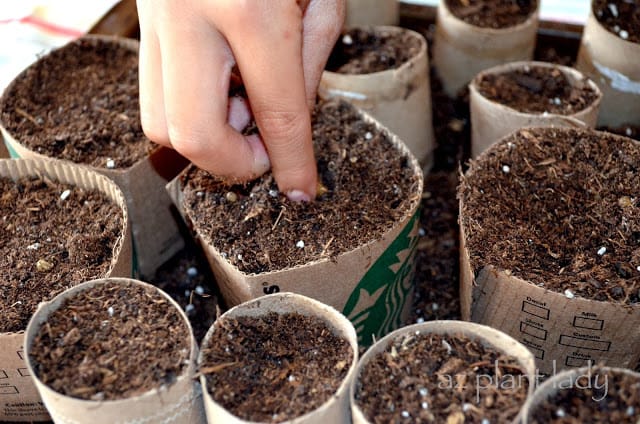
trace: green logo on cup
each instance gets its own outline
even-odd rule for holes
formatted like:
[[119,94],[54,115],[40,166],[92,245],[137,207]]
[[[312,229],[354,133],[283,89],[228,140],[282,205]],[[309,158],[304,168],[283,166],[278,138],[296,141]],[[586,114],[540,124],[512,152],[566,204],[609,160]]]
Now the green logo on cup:
[[398,236],[367,272],[353,291],[342,313],[349,318],[354,325],[358,334],[358,340],[361,345],[369,346],[373,341],[373,337],[378,339],[404,324],[402,315],[413,286],[413,280],[415,272],[415,257],[418,240],[418,220],[419,212],[417,212]]

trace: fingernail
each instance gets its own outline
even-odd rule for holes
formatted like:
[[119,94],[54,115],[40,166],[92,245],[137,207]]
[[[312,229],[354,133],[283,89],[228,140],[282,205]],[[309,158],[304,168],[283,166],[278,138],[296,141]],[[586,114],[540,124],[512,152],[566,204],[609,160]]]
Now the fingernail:
[[253,153],[254,160],[253,167],[256,176],[262,175],[270,169],[270,162],[268,154],[262,141],[259,135],[251,135],[246,137],[246,139]]
[[312,199],[311,198],[308,194],[300,190],[291,190],[286,193],[286,194],[289,200],[293,201],[294,202],[308,202]]
[[251,118],[251,114],[249,110],[248,106],[244,99],[240,97],[234,96],[229,99],[229,103],[228,120],[229,125],[237,131],[242,132],[249,123]]

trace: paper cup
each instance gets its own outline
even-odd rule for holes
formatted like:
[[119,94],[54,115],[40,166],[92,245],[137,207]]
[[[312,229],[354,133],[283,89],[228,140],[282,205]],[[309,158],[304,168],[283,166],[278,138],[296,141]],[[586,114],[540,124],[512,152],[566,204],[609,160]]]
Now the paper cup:
[[[355,398],[356,394],[361,386],[361,377],[366,366],[379,355],[383,353],[393,341],[406,335],[426,335],[430,334],[449,335],[457,334],[468,337],[494,349],[517,359],[519,365],[523,368],[525,377],[528,382],[528,397],[533,393],[536,374],[535,364],[532,354],[521,344],[509,336],[495,329],[486,326],[468,322],[449,320],[436,320],[404,327],[390,333],[370,347],[360,360],[351,384],[351,394],[350,398],[353,424],[371,424],[372,422],[368,420]],[[522,410],[512,422],[519,422]],[[430,376],[414,376],[418,378],[427,378]]]
[[334,307],[344,314],[355,324],[360,343],[370,344],[373,337],[379,337],[403,325],[408,318],[412,303],[416,248],[418,240],[419,212],[423,183],[423,175],[417,161],[397,137],[389,133],[379,123],[362,111],[356,111],[362,120],[376,126],[382,133],[387,134],[399,155],[405,156],[418,181],[414,192],[407,194],[411,200],[405,215],[391,229],[375,240],[364,240],[359,247],[331,258],[324,258],[298,266],[255,274],[242,272],[215,248],[212,239],[202,234],[189,217],[190,211],[185,209],[183,202],[183,189],[180,175],[166,187],[179,211],[193,229],[194,237],[202,246],[225,301],[231,306],[268,294],[279,292],[293,292],[313,298]]
[[[549,290],[530,281],[514,276],[511,270],[498,269],[490,263],[481,268],[472,262],[467,240],[474,230],[471,226],[479,225],[472,209],[465,201],[466,196],[474,190],[474,173],[476,168],[473,162],[457,192],[460,203],[460,289],[462,318],[496,328],[508,334],[521,342],[531,350],[541,373],[548,375],[569,367],[581,367],[590,362],[598,363],[605,360],[609,366],[632,367],[640,360],[640,304],[625,304],[594,300]],[[569,140],[575,140],[582,134],[599,134],[621,145],[631,143],[637,146],[638,142],[628,138],[602,132],[559,128],[554,131],[560,134],[571,131],[567,136]],[[480,163],[495,154],[496,150],[507,143],[512,143],[519,132],[504,138],[480,155],[475,162]],[[520,129],[520,131],[538,132],[546,129]]]
[[397,135],[407,145],[427,172],[433,164],[433,152],[435,145],[432,121],[431,99],[427,45],[426,41],[421,34],[404,28],[388,26],[360,28],[384,36],[399,36],[403,34],[409,34],[420,42],[420,50],[416,55],[396,69],[364,74],[344,74],[324,70],[317,94],[323,99],[341,98],[364,110]]
[[348,28],[357,26],[380,25],[397,25],[399,21],[399,0],[346,0],[346,13],[344,27]]
[[640,68],[638,64],[640,60],[640,44],[625,40],[607,30],[595,17],[592,9],[585,24],[582,36],[576,64],[576,68],[596,82],[602,91],[603,98],[598,121],[598,126],[618,127],[627,124],[640,125]]
[[[72,164],[66,164],[58,161],[35,159],[2,159],[0,163],[0,176],[17,180],[25,177],[38,176],[67,184],[71,184],[86,190],[99,190],[120,207],[123,220],[121,236],[116,242],[108,271],[105,276],[130,276],[132,267],[131,242],[127,220],[127,211],[123,193],[111,180],[84,167]],[[25,363],[23,346],[24,332],[0,333],[0,362],[3,366],[0,370],[0,421],[13,421],[17,422],[46,421],[50,419],[33,382]]]
[[[543,62],[525,61],[499,65],[481,72],[473,79],[469,86],[470,98],[472,158],[477,156],[495,142],[512,132],[523,127],[543,127],[547,126],[566,127],[584,127],[595,128],[602,94],[597,85],[575,69],[569,67]],[[479,88],[480,81],[485,77],[492,74],[497,75],[527,67],[532,68],[556,69],[562,72],[572,86],[580,88],[589,86],[596,94],[596,99],[585,108],[572,114],[566,115],[547,113],[535,113],[521,112],[513,108],[487,98],[480,93]]]
[[[241,317],[259,317],[274,312],[280,314],[294,313],[321,319],[338,336],[345,339],[351,347],[353,356],[349,370],[333,396],[316,409],[301,416],[282,422],[288,424],[307,424],[350,423],[349,400],[349,387],[355,371],[358,358],[358,348],[355,329],[349,320],[333,308],[310,298],[292,293],[278,293],[269,295],[243,303],[225,312],[213,325],[209,330],[202,343],[202,350],[197,363],[202,364],[202,352],[206,349],[213,334],[225,319]],[[203,388],[206,413],[209,424],[221,423],[240,424],[249,422],[232,414],[220,404],[213,400],[207,389],[206,375],[201,375],[200,381]]]
[[[123,192],[127,201],[134,245],[134,258],[136,271],[145,276],[151,276],[157,268],[169,259],[185,245],[177,223],[171,211],[172,203],[164,188],[167,182],[186,166],[187,162],[173,150],[167,148],[159,147],[146,157],[128,168],[114,169],[90,167],[95,171],[107,176],[116,182]],[[0,123],[0,130],[10,154],[15,158],[50,158],[29,148],[20,141],[26,134],[12,133],[7,130],[4,123]],[[65,49],[77,43],[99,46],[103,44],[113,44],[125,49],[137,52],[139,44],[136,40],[117,37],[87,35],[60,48]],[[3,97],[12,96],[17,86],[23,84],[24,77],[30,69],[40,69],[53,52],[42,57],[14,79],[5,91]]]
[[501,64],[532,59],[535,46],[539,17],[539,1],[538,7],[528,18],[525,22],[514,26],[498,29],[478,27],[470,24],[454,16],[448,8],[446,1],[441,0],[437,8],[437,22],[433,50],[433,59],[436,70],[442,82],[445,91],[449,96],[453,97],[473,79],[476,74],[485,69]]
[[[126,278],[110,278],[90,281],[74,287],[62,293],[49,302],[42,304],[31,319],[24,338],[26,359],[28,370],[53,420],[60,423],[93,423],[97,424],[128,423],[181,423],[188,424],[205,422],[200,387],[195,378],[197,347],[188,319],[178,304],[161,290],[149,284]],[[58,393],[42,382],[36,375],[31,357],[32,345],[35,336],[42,326],[46,324],[49,315],[62,306],[63,302],[91,288],[108,283],[116,283],[125,286],[137,285],[160,294],[177,310],[182,320],[189,330],[185,337],[189,337],[190,360],[185,371],[166,389],[155,388],[139,395],[124,399],[96,401],[80,399]],[[113,352],[115,356],[119,352]]]
[[[640,390],[640,374],[624,368],[596,367],[590,365],[582,368],[563,371],[550,378],[537,388],[533,395],[529,397],[523,409],[523,424],[536,423],[533,416],[537,408],[548,399],[553,397],[563,390],[580,390],[593,389],[593,385],[607,385],[606,398],[600,399],[594,399],[594,402],[609,402],[611,394],[608,392],[611,385],[610,377],[626,375],[636,380],[636,384],[635,391]],[[566,414],[567,420],[571,420],[570,416]],[[628,388],[632,393],[635,388]],[[589,383],[583,380],[585,378],[589,379]]]

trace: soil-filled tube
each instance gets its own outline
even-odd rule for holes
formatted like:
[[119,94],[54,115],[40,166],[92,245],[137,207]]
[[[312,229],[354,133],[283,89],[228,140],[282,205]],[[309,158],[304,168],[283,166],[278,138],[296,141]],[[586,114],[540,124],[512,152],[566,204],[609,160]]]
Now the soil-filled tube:
[[640,417],[640,374],[625,368],[607,367],[591,364],[587,366],[564,371],[552,376],[541,384],[527,401],[523,409],[522,424],[540,424],[570,422],[586,422],[602,424],[616,422],[636,422]]
[[[278,293],[261,297],[236,306],[221,315],[209,330],[201,344],[201,350],[198,361],[208,423],[225,423],[239,424],[257,422],[276,422],[292,424],[350,423],[349,396],[349,387],[354,374],[358,358],[358,347],[355,329],[349,320],[335,309],[313,299],[293,293]],[[292,341],[311,334],[321,337],[304,340],[311,346],[303,351],[298,351]],[[306,398],[302,415],[292,417],[289,404]],[[317,363],[324,363],[322,372],[331,376],[322,376],[322,383],[314,381],[310,369],[318,367]],[[327,357],[326,345],[334,348],[337,344],[342,347],[336,355]],[[269,331],[279,333],[272,336],[274,341],[290,340],[288,346],[278,342],[269,344]],[[210,378],[223,369],[230,372],[228,376],[216,376],[216,382]],[[271,381],[266,394],[264,386],[255,387],[256,382]],[[336,390],[331,392],[318,388],[317,384],[332,386]],[[253,335],[261,344],[260,348],[255,347],[253,339],[246,339],[247,335]],[[284,323],[296,323],[294,328],[278,328]],[[242,360],[252,360],[255,364],[241,364]],[[275,391],[286,391],[286,397],[280,396]],[[264,417],[258,421],[250,418],[255,416]],[[249,375],[252,369],[260,375]],[[274,369],[274,357],[279,365]],[[233,381],[225,381],[226,377],[233,378]],[[235,390],[238,386],[246,388]]]
[[[89,281],[65,291],[51,301],[42,304],[30,322],[25,335],[25,353],[29,372],[54,422],[59,423],[173,423],[196,424],[205,422],[201,388],[195,377],[197,346],[188,318],[177,303],[168,295],[154,286],[137,280],[121,278],[109,278]],[[48,332],[52,328],[71,329],[57,334]],[[137,351],[136,355],[122,354],[130,349]],[[134,369],[129,365],[131,361],[138,364]],[[59,364],[55,364],[56,355],[60,355]],[[67,377],[79,372],[74,378]]]
[[[323,72],[318,91],[319,96],[324,99],[341,98],[372,115],[405,143],[427,172],[433,164],[433,151],[435,147],[435,139],[433,131],[428,57],[426,41],[422,35],[412,30],[391,26],[374,26],[370,27],[353,28],[352,31],[362,31],[380,39],[409,37],[417,46],[414,55],[397,68],[373,72],[353,74],[327,70]],[[344,43],[346,35],[338,43]]]
[[[416,159],[404,144],[377,121],[345,101],[335,99],[319,103],[312,120],[320,180],[325,181],[325,192],[310,203],[294,204],[279,192],[271,175],[266,174],[247,185],[228,184],[191,166],[167,186],[172,198],[202,247],[227,305],[232,306],[270,293],[293,292],[313,298],[336,308],[356,324],[360,343],[365,345],[406,323],[413,293],[413,281],[419,225],[419,208],[424,176]],[[356,221],[376,214],[379,219],[341,225],[348,209]],[[388,165],[388,171],[380,172],[382,165]],[[336,202],[342,202],[343,207],[336,209]]]
[[637,165],[640,161],[640,143],[629,138],[592,130],[548,127],[521,129],[503,138],[471,162],[457,190],[460,203],[460,284],[462,317],[501,330],[525,344],[534,353],[540,373],[549,375],[568,367],[579,367],[590,362],[622,367],[635,367],[640,357],[640,299],[637,283],[640,270],[640,258],[635,236],[639,230]]
[[445,92],[452,97],[456,96],[480,71],[497,65],[516,61],[531,60],[533,56],[539,19],[539,3],[524,22],[515,25],[497,29],[472,25],[457,17],[450,10],[446,0],[441,0],[437,8],[437,22],[433,48],[433,60],[436,71],[442,82]]
[[594,80],[599,86],[603,93],[603,98],[597,126],[618,127],[626,124],[635,125],[640,124],[640,66],[640,43],[629,41],[607,30],[594,14],[593,5],[584,27],[576,64],[576,68]]
[[[130,277],[132,270],[132,246],[125,197],[116,184],[108,178],[82,166],[50,160],[38,159],[1,159],[0,164],[0,178],[8,178],[17,182],[25,178],[41,180],[47,184],[58,183],[72,186],[67,193],[60,193],[58,202],[75,194],[75,188],[85,191],[96,191],[102,194],[117,207],[120,212],[109,217],[95,216],[96,223],[102,221],[121,222],[117,238],[113,243],[110,254],[100,259],[106,262],[106,272],[93,275],[94,278],[107,277]],[[49,421],[50,417],[44,406],[34,383],[23,370],[13,373],[6,373],[2,381],[8,388],[0,398],[0,421],[19,422]],[[25,313],[32,314],[36,311],[36,303],[46,299],[29,301],[18,293],[17,299],[12,299],[11,293],[2,300],[9,303],[2,309],[10,315],[4,317],[5,326],[13,318],[25,316],[24,326],[18,331],[0,332],[0,360],[5,369],[26,370],[24,355],[24,332],[28,322]],[[34,272],[28,280],[20,283],[24,290],[34,291],[43,295],[48,289],[52,295],[63,291],[66,287],[83,282],[69,279],[58,281],[47,272],[37,271],[37,262]],[[47,238],[38,233],[38,227],[43,222],[35,222],[37,207],[30,215],[34,221],[29,229],[18,231],[25,235],[33,235],[40,241],[26,246],[24,251],[12,252],[29,261],[30,256],[26,252],[43,252]],[[55,250],[60,253],[74,251],[89,255],[87,245],[68,243]],[[46,259],[55,274],[54,267],[73,263],[70,258],[64,259],[57,256]],[[5,237],[11,237],[8,220],[3,228]],[[81,270],[71,271],[79,274],[88,272],[89,266],[85,263]],[[11,193],[4,192],[4,201],[9,202]],[[102,267],[101,263],[91,263],[91,268]],[[59,242],[58,238],[49,234],[50,240]],[[9,281],[4,281],[5,287],[9,288]],[[56,213],[51,207],[47,213]],[[15,263],[16,257],[6,263]],[[83,240],[82,236],[70,239]],[[71,232],[84,229],[74,228]],[[90,235],[98,238],[98,233]]]
[[346,13],[344,27],[349,28],[358,26],[381,25],[397,25],[399,21],[399,0],[346,0]]
[[[469,96],[471,120],[471,147],[472,157],[476,157],[491,145],[510,133],[522,127],[543,127],[547,126],[566,127],[584,127],[594,128],[596,125],[602,93],[595,83],[573,68],[544,62],[524,61],[500,65],[480,72],[469,84]],[[491,76],[498,76],[512,72],[519,71],[529,72],[533,69],[539,69],[550,76],[552,72],[561,72],[570,88],[569,93],[578,92],[583,92],[585,97],[589,96],[589,102],[584,108],[576,110],[572,109],[566,113],[534,112],[523,111],[489,98],[482,93],[481,84],[484,79]],[[564,99],[557,97],[549,100],[561,103]]]
[[[364,403],[376,398],[375,402],[403,419],[415,418],[437,422],[436,417],[442,414],[447,417],[446,421],[465,422],[465,414],[488,405],[486,412],[496,408],[501,409],[498,414],[512,422],[519,422],[522,407],[526,399],[533,393],[536,373],[533,355],[526,347],[509,336],[495,329],[475,323],[451,320],[447,321],[434,321],[410,325],[394,331],[371,346],[360,360],[351,384],[351,405],[353,424],[370,424],[375,422],[371,414],[378,416]],[[494,351],[497,359],[489,365],[492,373],[479,372],[474,378],[469,379],[462,369],[471,369],[475,366],[487,366],[482,360],[466,364],[451,337],[459,337],[463,345],[469,342],[478,343],[469,351],[476,355],[478,347]],[[429,337],[442,336],[441,344],[446,348],[440,367],[427,373],[410,373],[410,369],[420,370],[425,361],[416,357],[422,352],[434,352],[418,342],[426,338],[425,343],[430,343]],[[383,363],[390,376],[389,385],[415,394],[415,398],[396,395],[379,391],[379,388],[366,387],[364,376],[374,367],[378,370]],[[509,399],[508,403],[499,406],[494,402],[485,401],[483,392],[490,385],[496,387],[505,386],[509,384],[511,388],[502,395]],[[438,407],[426,397],[437,396],[439,391],[445,393],[450,390],[451,399],[442,412],[433,409]],[[473,387],[470,402],[459,400],[464,397],[461,390]],[[418,405],[418,412],[410,412],[404,407]],[[436,390],[428,390],[432,379]],[[403,399],[413,399],[406,401],[413,405],[403,405]],[[379,379],[387,379],[389,376],[380,376]]]

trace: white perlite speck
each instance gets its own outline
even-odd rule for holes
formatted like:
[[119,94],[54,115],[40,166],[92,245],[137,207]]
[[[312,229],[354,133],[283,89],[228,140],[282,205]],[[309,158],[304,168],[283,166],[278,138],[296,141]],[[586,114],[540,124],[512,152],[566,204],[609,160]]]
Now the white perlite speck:
[[571,299],[575,298],[575,295],[571,290],[567,289],[564,291],[564,295],[569,299]]
[[192,266],[187,269],[187,275],[190,277],[194,277],[198,275],[198,271],[197,268]]
[[628,407],[626,411],[626,415],[629,416],[633,416],[635,413],[635,408],[632,406],[628,406]]
[[606,247],[602,246],[604,247],[601,247],[597,252],[597,253],[599,256],[603,256],[606,252],[607,251]]
[[353,44],[353,40],[351,36],[349,34],[345,34],[342,39],[342,43],[346,45],[350,45]]
[[38,250],[40,246],[40,243],[38,242],[36,242],[32,244],[27,246],[26,249],[31,250]]
[[609,2],[608,7],[613,17],[617,18],[619,15],[618,10],[616,4],[610,3]]
[[562,418],[565,417],[565,411],[561,408],[560,408],[556,410],[556,415],[558,418]]
[[196,286],[195,290],[194,290],[196,294],[202,296],[204,293],[205,292],[203,287],[199,285],[197,286]]
[[109,158],[106,161],[106,167],[110,169],[116,168],[115,167],[115,161],[113,159]]
[[188,314],[194,312],[195,310],[195,306],[192,304],[187,304],[185,308],[185,312]]
[[403,418],[408,418],[410,415],[408,411],[402,411],[401,414]]
[[490,423],[489,419],[485,418],[483,418],[481,422],[481,424],[490,424]]
[[421,408],[424,409],[428,409],[428,402],[422,402],[421,404]]
[[301,249],[305,247],[305,244],[303,240],[299,240],[296,244],[296,247]]
[[502,171],[505,173],[509,173],[510,171],[510,167],[507,165],[503,165],[502,167]]
[[72,190],[67,189],[63,191],[60,196],[60,199],[64,201],[65,200],[70,197],[71,191]]
[[622,39],[627,40],[629,36],[629,33],[625,30],[620,30],[618,34]]
[[428,389],[423,387],[419,389],[419,394],[424,397],[428,395]]
[[109,316],[112,317],[114,316],[114,309],[111,305],[107,310]]
[[270,189],[268,192],[269,196],[273,198],[276,198],[278,195],[278,191],[274,189]]
[[366,140],[370,140],[374,137],[373,136],[371,132],[366,132],[364,135],[364,136]]
[[553,103],[558,106],[562,104],[561,99],[557,97],[556,97],[553,99]]

